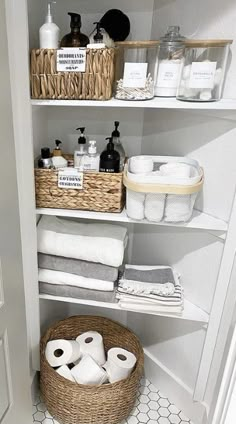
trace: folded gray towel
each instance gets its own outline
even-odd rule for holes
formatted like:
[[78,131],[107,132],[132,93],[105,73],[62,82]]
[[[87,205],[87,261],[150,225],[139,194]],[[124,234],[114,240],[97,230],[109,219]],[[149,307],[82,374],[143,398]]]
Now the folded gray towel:
[[118,279],[118,268],[116,268],[101,264],[97,263],[89,262],[76,259],[66,258],[58,256],[50,255],[39,253],[38,256],[38,264],[39,268],[43,269],[47,269],[78,275],[82,276],[82,277],[114,282]]
[[123,278],[127,280],[140,281],[140,282],[155,283],[162,284],[171,283],[175,285],[175,280],[172,269],[170,268],[151,270],[143,270],[131,268],[125,268],[125,270]]
[[39,293],[44,294],[61,297],[67,297],[86,300],[96,301],[110,303],[117,303],[115,291],[111,292],[103,292],[94,290],[86,289],[64,285],[56,285],[45,283],[39,282]]

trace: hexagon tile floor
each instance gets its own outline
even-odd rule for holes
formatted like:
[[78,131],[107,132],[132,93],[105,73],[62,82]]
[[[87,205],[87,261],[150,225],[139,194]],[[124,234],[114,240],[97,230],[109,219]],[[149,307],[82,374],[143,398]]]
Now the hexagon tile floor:
[[[121,424],[193,424],[186,416],[159,391],[148,380],[143,378],[140,385],[138,398],[134,409],[130,417]],[[46,408],[39,395],[33,407],[33,415],[34,423],[45,424],[58,424],[58,422],[48,413]]]

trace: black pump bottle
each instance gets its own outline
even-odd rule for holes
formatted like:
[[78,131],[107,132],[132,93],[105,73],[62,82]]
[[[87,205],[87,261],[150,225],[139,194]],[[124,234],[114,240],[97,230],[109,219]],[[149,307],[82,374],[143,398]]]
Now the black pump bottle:
[[81,23],[81,16],[78,14],[69,12],[68,14],[71,18],[71,24],[70,22],[71,32],[63,37],[60,44],[60,47],[86,47],[89,43],[89,39],[86,35],[81,33],[80,30],[82,24]]
[[114,149],[114,144],[112,141],[112,137],[109,137],[105,139],[110,141],[108,142],[106,150],[103,151],[100,157],[100,172],[115,173],[119,173],[120,167],[120,154],[116,151]]

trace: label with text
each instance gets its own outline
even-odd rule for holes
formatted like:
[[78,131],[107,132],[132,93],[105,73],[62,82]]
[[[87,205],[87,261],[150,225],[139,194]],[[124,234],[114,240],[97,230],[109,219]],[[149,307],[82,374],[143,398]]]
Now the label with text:
[[177,88],[178,84],[181,67],[181,63],[160,63],[158,71],[158,76],[157,85],[158,87],[173,88]]
[[193,62],[191,68],[190,80],[189,85],[190,88],[202,88],[213,89],[215,84],[215,77],[217,62],[213,62],[208,61],[204,62]]
[[132,63],[126,62],[125,65],[124,70],[123,83],[123,87],[126,88],[145,88],[146,84],[147,77],[148,63]]
[[58,186],[59,188],[68,189],[75,189],[82,190],[83,188],[83,173],[82,171],[81,173],[79,169],[71,168],[67,168],[59,170],[58,175]]
[[84,73],[86,69],[86,49],[84,48],[65,48],[57,50],[57,71],[60,72],[80,72]]

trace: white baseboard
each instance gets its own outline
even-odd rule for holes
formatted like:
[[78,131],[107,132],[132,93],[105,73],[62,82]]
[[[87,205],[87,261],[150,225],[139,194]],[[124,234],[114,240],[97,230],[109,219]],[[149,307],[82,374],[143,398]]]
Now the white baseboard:
[[148,349],[144,349],[145,355],[145,374],[146,378],[150,380],[160,391],[167,395],[169,400],[174,403],[177,407],[181,409],[186,416],[192,420],[194,424],[202,424],[207,422],[207,418],[206,409],[205,405],[201,403],[193,401],[193,393],[189,387],[177,377],[151,354]]
[[34,372],[32,376],[31,389],[32,403],[34,404],[37,397],[39,393],[39,374],[38,372]]

